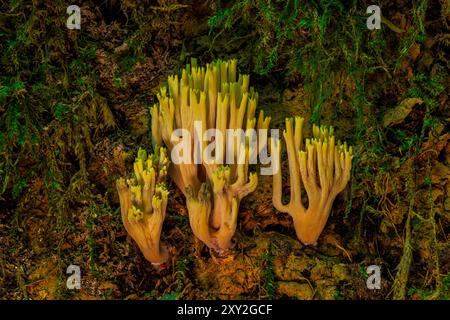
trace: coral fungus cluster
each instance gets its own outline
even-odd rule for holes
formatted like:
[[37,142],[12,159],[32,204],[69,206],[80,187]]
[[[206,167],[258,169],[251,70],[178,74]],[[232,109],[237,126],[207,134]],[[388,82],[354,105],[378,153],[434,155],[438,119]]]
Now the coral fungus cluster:
[[[161,263],[167,260],[167,249],[160,244],[160,234],[165,215],[168,193],[164,181],[167,173],[185,196],[190,225],[195,236],[219,255],[226,254],[232,246],[232,238],[236,229],[240,201],[256,189],[258,181],[257,174],[249,172],[250,154],[257,149],[258,153],[267,145],[267,137],[259,140],[257,146],[250,144],[249,131],[256,129],[268,129],[270,120],[261,112],[257,120],[255,116],[258,95],[249,85],[249,75],[237,75],[237,60],[217,61],[201,68],[196,66],[195,60],[183,70],[181,75],[168,76],[168,87],[163,86],[158,95],[158,103],[151,108],[152,124],[152,137],[156,152],[148,157],[144,150],[139,151],[134,167],[134,177],[128,180],[120,179],[116,182],[120,198],[122,217],[126,230],[137,243],[147,260],[153,263]],[[305,244],[315,244],[327,221],[334,199],[345,187],[350,178],[352,151],[345,143],[335,142],[332,128],[313,126],[313,139],[306,139],[303,146],[303,118],[297,117],[294,119],[286,119],[286,129],[284,133],[289,163],[291,194],[289,204],[282,204],[282,181],[279,143],[271,143],[277,169],[273,173],[273,205],[277,210],[291,214],[298,239]],[[215,129],[215,134],[209,137],[215,143],[211,157],[196,157],[208,148],[202,134],[209,129]],[[228,129],[242,131],[244,136],[222,139]],[[308,196],[307,210],[302,201],[302,187]],[[170,165],[164,148],[160,145],[165,145],[172,157]],[[200,140],[193,139],[200,134]]]
[[[303,118],[296,117],[294,129],[292,118],[286,120],[286,129],[283,133],[287,148],[290,173],[290,202],[286,205],[282,203],[282,182],[281,167],[273,177],[273,204],[279,211],[288,213],[293,219],[297,237],[305,244],[315,244],[325,225],[335,198],[346,186],[350,178],[352,155],[352,148],[339,142],[336,144],[332,128],[313,126],[313,139],[306,139],[304,149],[302,145],[302,138]],[[301,191],[302,185],[306,191],[308,198],[308,208],[306,209],[302,202]]]
[[[184,163],[171,166],[169,173],[176,184],[186,197],[190,223],[194,234],[203,242],[219,254],[226,253],[232,244],[231,240],[235,232],[239,205],[242,198],[255,190],[258,181],[256,173],[249,173],[249,141],[238,141],[237,145],[229,146],[229,140],[217,139],[214,159],[202,159],[200,165],[194,162],[194,152],[195,122],[200,123],[202,133],[214,127],[224,137],[227,129],[237,129],[248,130],[257,127],[267,129],[270,119],[264,117],[262,112],[257,122],[255,117],[258,95],[249,85],[249,75],[237,75],[237,60],[219,61],[200,68],[196,66],[195,59],[191,65],[182,70],[182,77],[170,76],[168,80],[168,90],[164,86],[158,95],[159,103],[152,108],[152,133],[155,144],[164,144],[171,150],[181,141],[172,138],[172,131],[181,128],[186,129],[189,135],[190,154]],[[206,145],[200,145],[200,151],[204,150]],[[239,161],[238,156],[245,157],[244,161]],[[228,165],[223,164],[226,157]],[[239,147],[243,153],[239,155]]]

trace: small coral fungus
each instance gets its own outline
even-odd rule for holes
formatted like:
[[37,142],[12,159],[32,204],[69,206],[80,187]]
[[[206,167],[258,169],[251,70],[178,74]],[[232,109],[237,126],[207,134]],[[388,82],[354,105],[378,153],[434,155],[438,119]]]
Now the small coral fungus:
[[169,162],[166,153],[165,148],[157,148],[155,153],[148,156],[145,150],[139,150],[138,155],[134,164],[134,176],[126,181],[122,178],[117,180],[117,188],[120,200],[122,220],[126,230],[138,245],[146,259],[153,264],[156,265],[166,262],[168,258],[168,251],[166,247],[160,244],[160,237],[167,206],[168,192],[164,183]]
[[[297,237],[305,244],[315,244],[324,228],[332,207],[335,198],[345,187],[350,179],[352,156],[352,147],[348,148],[346,144],[336,143],[332,128],[313,126],[313,139],[306,139],[305,149],[302,149],[302,134],[303,118],[295,117],[295,128],[293,128],[293,119],[286,119],[286,129],[283,135],[286,142],[290,173],[290,202],[286,205],[282,203],[282,184],[281,167],[273,178],[273,204],[279,211],[288,213],[293,219]],[[308,209],[303,206],[301,195],[302,185],[305,189],[308,197]]]

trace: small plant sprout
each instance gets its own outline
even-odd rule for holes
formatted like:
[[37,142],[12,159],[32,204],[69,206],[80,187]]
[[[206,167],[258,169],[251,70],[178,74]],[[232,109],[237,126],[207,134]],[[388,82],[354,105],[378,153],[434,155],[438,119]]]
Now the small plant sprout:
[[155,153],[148,156],[146,150],[140,149],[134,164],[134,176],[127,180],[122,178],[118,179],[116,183],[120,201],[122,221],[128,234],[132,237],[139,247],[145,258],[155,266],[162,264],[168,260],[168,249],[160,243],[160,237],[163,224],[165,218],[167,202],[169,193],[166,187],[165,182],[169,161],[167,157],[165,148],[161,147],[156,149]]
[[[273,177],[273,204],[277,210],[287,213],[293,218],[294,225],[298,239],[306,245],[315,245],[327,221],[334,200],[338,194],[344,190],[350,178],[352,158],[352,148],[347,146],[347,144],[335,143],[333,127],[313,126],[313,139],[305,139],[305,147],[302,146],[302,129],[304,119],[296,116],[295,120],[291,118],[286,119],[286,129],[283,133],[287,148],[290,176],[290,201],[287,205],[282,203],[282,182],[281,167]],[[308,209],[303,205],[301,196],[302,186],[305,188],[308,199]],[[279,153],[281,148],[277,148]]]

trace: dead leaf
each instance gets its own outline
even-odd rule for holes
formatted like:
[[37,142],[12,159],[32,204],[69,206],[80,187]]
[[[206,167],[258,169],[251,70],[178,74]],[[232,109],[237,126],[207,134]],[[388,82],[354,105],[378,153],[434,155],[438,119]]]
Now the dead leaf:
[[409,98],[404,100],[396,107],[392,109],[387,111],[384,116],[383,121],[384,127],[398,124],[402,122],[410,113],[415,105],[419,104],[423,102],[423,100],[419,98]]
[[103,283],[99,286],[100,291],[101,290],[105,290],[118,291],[118,286],[115,284],[111,282],[105,282]]
[[445,181],[446,180],[448,181],[450,178],[450,169],[445,165],[441,163],[436,161],[433,167],[431,175],[432,183],[436,184],[441,182],[441,180]]
[[409,53],[412,60],[413,61],[415,61],[420,54],[421,50],[420,49],[420,45],[418,43],[414,43],[411,47]]

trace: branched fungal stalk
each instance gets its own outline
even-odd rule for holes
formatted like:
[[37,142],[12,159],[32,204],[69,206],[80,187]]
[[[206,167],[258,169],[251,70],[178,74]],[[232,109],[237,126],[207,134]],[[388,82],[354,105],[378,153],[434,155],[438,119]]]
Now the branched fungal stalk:
[[[287,148],[288,159],[290,172],[290,202],[286,205],[282,203],[282,178],[281,167],[273,177],[273,204],[277,210],[287,213],[292,217],[297,236],[301,242],[308,245],[316,243],[326,223],[336,196],[343,191],[350,178],[352,157],[352,148],[346,144],[336,143],[332,128],[313,126],[313,139],[307,139],[303,150],[302,141],[302,134],[303,118],[296,117],[294,126],[292,118],[286,119],[286,129],[283,133]],[[308,197],[308,209],[304,208],[301,195],[303,185]]]
[[[256,147],[249,143],[252,129],[268,129],[270,120],[261,112],[257,121],[255,117],[258,95],[249,85],[249,75],[237,75],[237,60],[217,61],[200,68],[194,59],[192,63],[182,70],[181,78],[176,75],[168,77],[168,88],[162,87],[158,96],[159,103],[151,109],[152,121],[152,134],[154,143],[166,145],[171,153],[172,164],[168,172],[186,198],[191,228],[198,239],[220,254],[226,254],[232,245],[231,241],[236,229],[238,210],[241,199],[256,189],[257,183],[257,173],[249,173],[248,167],[250,155],[257,149],[264,147],[261,143]],[[227,135],[227,129],[242,130],[231,143]],[[172,134],[177,129],[184,129],[181,137]],[[209,151],[211,156],[198,158],[199,154],[203,155],[205,151]],[[205,139],[212,142],[213,148],[206,146]],[[176,163],[174,155],[185,160]],[[214,129],[212,135],[208,136],[209,129]]]
[[120,201],[122,221],[128,233],[138,245],[144,256],[148,261],[155,265],[166,262],[168,258],[168,249],[160,243],[160,237],[163,224],[165,218],[168,196],[168,192],[165,183],[169,162],[167,157],[165,148],[156,148],[155,153],[148,156],[145,150],[140,149],[134,164],[134,176],[126,181],[122,178],[118,179],[116,183]]

